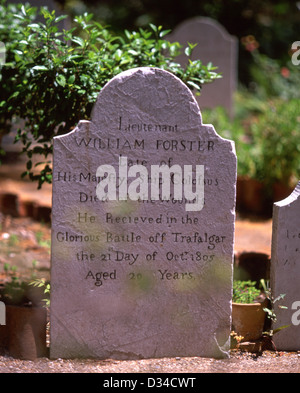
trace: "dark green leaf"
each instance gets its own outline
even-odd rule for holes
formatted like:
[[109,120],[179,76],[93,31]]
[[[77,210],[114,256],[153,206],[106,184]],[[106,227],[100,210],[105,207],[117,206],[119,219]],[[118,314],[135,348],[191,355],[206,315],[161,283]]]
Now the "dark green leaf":
[[65,87],[66,83],[66,79],[64,75],[60,74],[56,77],[56,80],[59,85],[63,87]]
[[48,68],[45,66],[41,65],[37,65],[37,66],[32,67],[32,70],[43,71],[48,71]]

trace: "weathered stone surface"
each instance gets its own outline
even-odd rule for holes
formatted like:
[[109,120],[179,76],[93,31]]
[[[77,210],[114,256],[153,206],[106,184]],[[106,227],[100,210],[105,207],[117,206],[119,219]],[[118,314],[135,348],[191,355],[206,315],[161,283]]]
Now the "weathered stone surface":
[[[274,299],[282,294],[286,294],[283,299],[275,303],[275,310],[277,317],[277,321],[274,325],[274,329],[289,325],[289,327],[283,329],[274,335],[274,341],[278,350],[300,350],[300,288],[299,284],[300,272],[300,181],[292,194],[284,200],[274,203],[273,210],[272,252],[271,259],[271,288]],[[279,307],[281,305],[288,307],[288,309],[283,309]]]
[[[238,42],[236,37],[230,35],[223,26],[213,19],[205,17],[194,17],[180,23],[168,37],[169,40],[179,42],[185,47],[190,43],[197,43],[192,56],[192,60],[199,59],[205,64],[211,63],[219,68],[215,71],[222,73],[222,78],[216,80],[211,84],[204,85],[201,92],[201,95],[196,97],[201,110],[205,108],[214,108],[218,106],[223,106],[232,117],[233,113],[233,96],[237,86],[237,69],[238,47]],[[184,66],[187,62],[187,57],[183,54],[176,59]]]
[[[163,70],[145,67],[124,72],[112,79],[101,91],[95,104],[91,121],[81,121],[73,131],[66,135],[54,138],[52,234],[51,299],[51,357],[71,358],[78,357],[127,359],[178,356],[199,356],[228,357],[230,329],[235,207],[236,157],[233,143],[218,136],[212,125],[203,125],[198,105],[189,89],[175,76]],[[99,201],[96,194],[98,183],[96,176],[97,168],[103,164],[115,166],[117,176],[120,155],[128,158],[128,165],[140,163],[150,172],[153,165],[193,165],[204,165],[204,208],[199,211],[187,211],[186,200],[171,199],[154,201],[149,198],[141,201]],[[133,180],[128,177],[128,185]],[[153,185],[148,181],[149,189]]]

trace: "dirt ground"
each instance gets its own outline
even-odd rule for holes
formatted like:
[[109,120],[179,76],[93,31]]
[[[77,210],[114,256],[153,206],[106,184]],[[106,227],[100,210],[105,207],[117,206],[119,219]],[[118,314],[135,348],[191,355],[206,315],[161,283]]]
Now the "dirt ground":
[[[285,352],[265,351],[260,354],[232,350],[230,358],[221,360],[197,357],[190,358],[148,359],[132,361],[102,360],[70,360],[42,358],[32,361],[15,359],[5,356],[0,356],[0,373],[300,373],[300,353],[294,352]],[[33,272],[40,277],[50,278],[50,239],[51,229],[49,224],[38,223],[28,218],[6,218],[2,216],[3,229],[0,233],[0,280],[4,279],[3,270],[5,262],[17,267],[16,273],[22,276],[30,277]],[[271,235],[271,221],[254,222],[238,219],[236,227],[236,251],[257,250],[268,253],[270,249]]]
[[[36,361],[20,360],[5,356],[0,356],[0,373],[300,373],[300,353],[294,352],[283,352],[265,351],[260,354],[232,350],[230,358],[221,360],[197,357],[189,358],[179,358],[147,359],[131,361],[103,360],[65,360],[61,359],[51,360],[47,357],[38,359]],[[5,279],[4,265],[16,266],[17,274],[28,277],[34,272],[39,277],[50,278],[50,242],[51,230],[50,225],[37,222],[29,218],[12,218],[0,214],[1,229],[0,234],[0,281]],[[261,220],[237,217],[235,236],[235,252],[260,252],[270,255],[271,245],[272,220]],[[47,206],[51,206],[51,186],[47,186],[40,194],[32,183],[22,182],[17,177],[17,168],[13,176],[8,177],[6,169],[2,167],[0,171],[0,191],[13,192],[18,193],[19,197],[27,200],[33,199]]]
[[266,351],[260,355],[247,353],[241,353],[237,351],[232,351],[230,358],[226,359],[218,360],[210,358],[194,357],[190,358],[173,358],[151,359],[120,361],[108,359],[109,360],[62,360],[64,359],[50,360],[47,358],[42,358],[35,361],[22,360],[18,360],[6,357],[0,357],[0,373],[123,373],[211,373],[300,373],[300,354],[283,352],[278,353]]

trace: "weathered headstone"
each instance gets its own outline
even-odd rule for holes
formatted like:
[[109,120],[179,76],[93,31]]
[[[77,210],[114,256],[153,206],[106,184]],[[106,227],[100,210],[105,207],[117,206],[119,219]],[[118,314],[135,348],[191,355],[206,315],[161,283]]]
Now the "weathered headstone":
[[[213,19],[205,17],[193,17],[179,24],[167,38],[171,41],[176,41],[180,43],[185,47],[190,43],[198,44],[193,51],[192,60],[199,59],[205,64],[211,63],[219,68],[215,71],[222,73],[222,78],[216,80],[211,84],[204,85],[201,91],[201,95],[196,97],[200,109],[209,108],[214,108],[218,106],[223,106],[231,117],[233,114],[233,96],[237,86],[237,70],[238,42],[236,37],[230,35],[223,26]],[[183,54],[176,59],[182,65],[187,64],[187,57]]]
[[[235,206],[236,158],[233,142],[220,138],[211,125],[203,125],[199,108],[191,92],[177,77],[161,69],[144,67],[126,71],[113,78],[101,91],[93,110],[91,121],[81,121],[73,131],[66,135],[54,138],[52,236],[51,297],[51,339],[50,356],[64,358],[81,357],[126,359],[181,356],[200,356],[227,357],[231,320],[231,304]],[[175,171],[169,175],[170,198],[152,199],[155,183],[152,171],[157,166]],[[197,169],[204,166],[204,176],[193,187],[197,189],[204,185],[204,206],[191,201],[187,186],[195,183]],[[115,200],[98,199],[100,187],[107,182],[107,191],[120,197]],[[182,169],[185,176],[189,164],[194,172],[188,177],[176,177]],[[175,195],[175,183],[186,193],[181,198]],[[161,176],[162,188],[168,183]]]
[[[300,181],[295,189],[289,197],[279,202],[274,203],[273,210],[272,252],[271,257],[271,282],[272,296],[276,298],[281,295],[286,295],[283,299],[274,304],[277,321],[274,325],[274,329],[285,326],[289,326],[281,330],[274,335],[274,341],[278,350],[300,350],[300,288],[299,284],[300,274]],[[286,306],[288,309],[280,308],[280,305]]]

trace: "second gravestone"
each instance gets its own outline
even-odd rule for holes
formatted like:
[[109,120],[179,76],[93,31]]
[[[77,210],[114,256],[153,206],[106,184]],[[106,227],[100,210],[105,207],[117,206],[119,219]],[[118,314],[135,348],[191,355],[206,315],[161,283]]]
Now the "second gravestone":
[[[218,106],[223,106],[232,118],[234,114],[233,101],[237,85],[237,69],[238,47],[238,41],[236,37],[229,34],[224,27],[215,20],[205,17],[193,17],[180,23],[168,37],[169,41],[177,41],[185,47],[190,43],[197,44],[193,51],[192,59],[200,59],[204,65],[210,62],[217,67],[217,72],[222,74],[222,78],[216,80],[211,84],[204,85],[201,91],[201,95],[195,97],[201,109],[210,108],[215,108]],[[188,63],[188,58],[182,53],[176,60],[184,67]]]
[[203,125],[199,108],[191,92],[177,77],[163,70],[145,67],[124,72],[113,78],[101,91],[93,110],[91,121],[81,121],[71,133],[54,138],[52,232],[50,354],[51,358],[111,358],[124,359],[190,356],[227,357],[230,339],[232,278],[235,208],[236,158],[233,142],[220,138],[211,125]]
[[[274,342],[278,350],[293,351],[300,350],[300,290],[299,286],[300,270],[300,181],[290,196],[281,201],[274,203],[273,210],[272,249],[271,266],[271,281],[272,295],[275,300],[279,296],[278,300],[274,305],[274,309],[276,316],[276,322],[272,328],[280,330],[274,336]],[[280,298],[281,294],[285,296],[282,300]],[[279,307],[284,305],[287,309]]]

